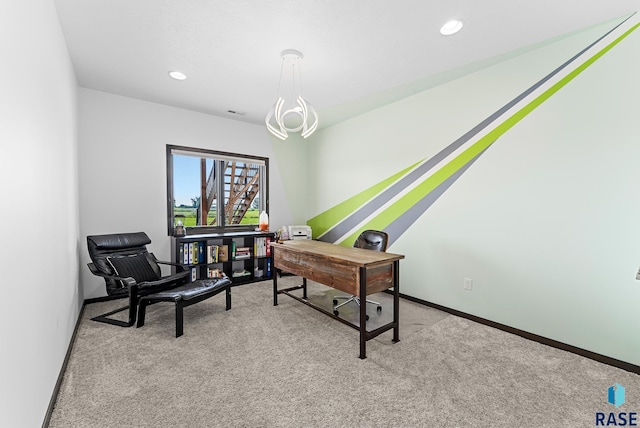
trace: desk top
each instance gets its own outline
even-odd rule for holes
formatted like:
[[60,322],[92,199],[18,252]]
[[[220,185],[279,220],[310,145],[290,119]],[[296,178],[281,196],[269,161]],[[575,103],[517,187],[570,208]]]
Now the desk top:
[[284,247],[291,251],[309,254],[320,254],[329,259],[361,267],[371,267],[382,264],[388,264],[400,259],[404,259],[404,255],[385,252],[381,252],[352,247],[348,247],[320,241],[310,240],[305,239],[303,240],[290,240],[280,243],[272,242],[270,245],[277,249]]

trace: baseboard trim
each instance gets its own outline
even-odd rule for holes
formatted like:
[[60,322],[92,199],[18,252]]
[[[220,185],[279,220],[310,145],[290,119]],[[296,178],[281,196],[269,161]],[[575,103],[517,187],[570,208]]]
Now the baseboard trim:
[[45,417],[43,421],[42,428],[47,428],[49,425],[53,410],[54,410],[63,379],[69,361],[79,328],[80,323],[84,312],[86,300],[81,307],[67,350],[67,351],[56,382]]
[[[526,339],[569,352],[621,369],[638,374],[640,374],[640,366],[590,351],[532,333],[502,324],[457,310],[417,298],[400,293],[400,297],[410,301],[434,308],[454,315],[513,334],[517,335]],[[391,293],[388,289],[387,293]]]

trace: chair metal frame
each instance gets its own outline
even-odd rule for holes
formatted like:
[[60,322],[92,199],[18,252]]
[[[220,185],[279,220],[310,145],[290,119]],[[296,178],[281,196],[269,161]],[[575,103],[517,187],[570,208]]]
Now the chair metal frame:
[[[111,324],[122,327],[130,327],[135,324],[138,310],[138,305],[140,298],[146,295],[176,287],[188,281],[190,273],[180,264],[158,260],[153,253],[148,252],[146,245],[152,242],[144,232],[86,236],[90,256],[93,261],[86,265],[94,275],[104,278],[107,289],[107,293],[112,299],[128,298],[128,304],[122,307],[94,317],[90,320]],[[97,257],[107,254],[119,255],[136,252],[145,253],[152,268],[157,274],[158,280],[138,282],[132,277],[117,276],[110,272],[101,271],[98,267]],[[161,277],[160,264],[176,267],[176,273]],[[129,311],[127,321],[110,318],[115,314],[127,310]],[[113,288],[113,284],[122,283],[122,288]]]
[[[358,237],[352,247],[368,249],[376,251],[386,251],[388,244],[388,235],[386,232],[377,230],[364,230]],[[352,295],[350,296],[334,296],[333,301],[333,309],[334,315],[339,316],[339,308],[349,303],[354,302],[360,307],[361,300],[358,296]],[[365,237],[368,235],[374,235],[380,237],[382,240],[382,249],[375,248],[375,245],[369,244]],[[381,303],[372,300],[366,299],[366,303],[372,304],[377,306],[377,311],[382,312],[382,307]],[[338,305],[338,300],[346,300],[339,304]],[[366,319],[368,320],[370,316],[366,315]]]

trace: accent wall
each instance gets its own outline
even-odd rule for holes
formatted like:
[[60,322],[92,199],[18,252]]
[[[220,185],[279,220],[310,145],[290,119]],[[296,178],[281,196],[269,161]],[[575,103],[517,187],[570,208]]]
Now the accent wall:
[[[640,181],[639,113],[640,71],[638,17],[616,19],[536,46],[523,53],[318,132],[308,144],[309,180],[309,223],[316,238],[349,246],[364,228],[385,229],[392,235],[389,251],[407,255],[401,264],[401,293],[636,365],[640,364],[640,313],[636,308],[640,298],[640,281],[635,279],[640,263],[640,202],[635,196],[635,187]],[[471,282],[471,291],[463,286]]]

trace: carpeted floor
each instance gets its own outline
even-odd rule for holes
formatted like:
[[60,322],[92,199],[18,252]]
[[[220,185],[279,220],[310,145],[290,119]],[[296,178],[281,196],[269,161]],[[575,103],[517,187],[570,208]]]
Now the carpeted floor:
[[[400,342],[392,343],[390,330],[367,343],[367,359],[359,360],[358,332],[288,297],[279,296],[279,305],[274,308],[270,281],[232,288],[233,309],[225,312],[223,294],[185,309],[185,335],[176,339],[173,304],[159,304],[149,307],[144,328],[122,328],[90,321],[90,317],[116,307],[123,302],[87,304],[49,427],[490,427],[595,427],[595,412],[640,412],[640,376],[404,300],[400,302]],[[391,317],[391,296],[379,293],[373,297],[384,305],[380,313],[370,306],[369,330]],[[310,282],[310,300],[329,307],[335,290]],[[617,409],[607,402],[607,389],[616,383],[626,387],[626,403]],[[280,286],[300,282],[295,276],[279,279]],[[340,312],[346,318],[357,316],[355,307]]]

